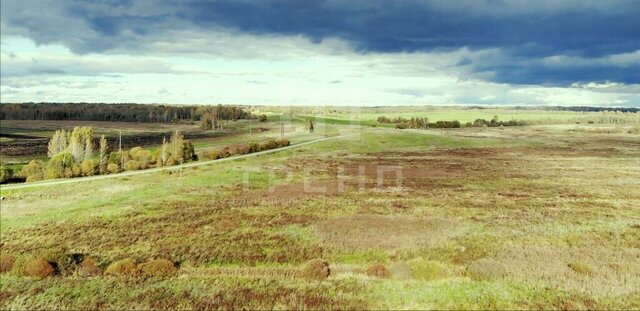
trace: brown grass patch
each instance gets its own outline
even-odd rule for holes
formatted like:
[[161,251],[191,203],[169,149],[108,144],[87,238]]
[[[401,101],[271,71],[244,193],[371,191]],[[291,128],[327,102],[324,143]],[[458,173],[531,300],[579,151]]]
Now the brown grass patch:
[[154,277],[162,277],[171,276],[176,274],[178,270],[172,262],[168,260],[164,259],[155,259],[141,264],[137,267],[143,276]]
[[392,275],[388,268],[386,266],[380,263],[376,263],[366,268],[365,272],[368,276],[382,278],[390,278]]
[[0,273],[10,272],[11,271],[16,260],[14,256],[6,254],[1,254],[0,257]]
[[94,276],[98,276],[102,274],[102,270],[98,265],[94,259],[90,257],[87,257],[80,263],[78,267],[78,271],[79,275],[84,276],[92,277]]
[[331,273],[330,269],[329,264],[326,260],[318,259],[312,259],[306,263],[303,267],[301,271],[301,275],[306,278],[316,280],[323,280],[329,277]]
[[327,220],[314,225],[314,230],[323,242],[326,248],[337,250],[390,250],[405,249],[437,245],[456,233],[456,222],[444,219],[421,218],[413,216],[362,215],[354,215],[352,216],[340,217]]
[[25,274],[29,276],[35,277],[41,279],[48,277],[55,276],[55,267],[51,263],[44,259],[38,258],[39,259],[34,259],[27,262],[25,266]]
[[134,260],[127,258],[113,263],[107,267],[104,274],[107,275],[123,277],[134,277],[139,275],[139,271],[136,265]]

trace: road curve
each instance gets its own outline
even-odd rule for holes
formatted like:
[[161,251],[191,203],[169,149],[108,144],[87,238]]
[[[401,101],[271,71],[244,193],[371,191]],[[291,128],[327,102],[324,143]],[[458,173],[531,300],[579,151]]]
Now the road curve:
[[57,185],[61,184],[83,182],[106,179],[146,174],[158,172],[166,170],[173,170],[206,165],[258,156],[282,151],[317,143],[328,140],[347,137],[357,135],[357,133],[347,135],[326,137],[300,143],[294,144],[288,146],[275,149],[266,150],[253,153],[212,160],[192,162],[179,165],[170,166],[141,170],[124,172],[115,174],[101,175],[82,177],[59,179],[48,180],[36,182],[16,184],[12,185],[0,185],[0,191],[11,190],[26,188]]

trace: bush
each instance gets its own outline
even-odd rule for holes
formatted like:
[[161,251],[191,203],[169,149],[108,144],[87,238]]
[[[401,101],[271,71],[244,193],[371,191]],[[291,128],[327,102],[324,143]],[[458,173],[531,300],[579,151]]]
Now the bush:
[[12,177],[12,171],[7,167],[3,165],[0,165],[0,183],[4,182],[8,180]]
[[128,171],[139,170],[143,168],[142,163],[136,160],[128,160],[125,164],[125,171]]
[[87,276],[89,277],[98,276],[102,274],[102,270],[98,265],[93,258],[90,257],[86,257],[79,265],[78,270],[78,274],[82,276]]
[[112,174],[114,174],[120,172],[120,168],[118,164],[111,163],[107,165],[107,171]]
[[89,159],[85,160],[81,163],[81,171],[83,176],[91,176],[95,175],[96,171],[96,165],[93,160]]
[[475,280],[488,280],[501,278],[505,276],[507,272],[506,270],[506,266],[503,264],[494,260],[488,259],[481,259],[474,262],[467,266],[465,273],[469,277]]
[[590,276],[594,274],[595,272],[592,266],[586,263],[578,261],[574,261],[576,262],[569,263],[568,266],[570,268],[575,272],[582,275],[586,275]]
[[0,273],[10,272],[12,269],[16,260],[14,256],[6,254],[2,254],[1,256],[0,254]]
[[426,260],[422,258],[416,258],[408,262],[411,269],[412,276],[417,279],[424,280],[432,280],[442,278],[447,276],[448,270],[445,265],[439,262],[430,260]]
[[26,181],[29,182],[37,181],[45,179],[45,171],[43,166],[42,161],[36,160],[31,160],[27,165],[22,168],[21,175],[26,178]]
[[367,268],[365,272],[369,276],[383,278],[389,278],[391,277],[391,273],[383,264],[379,263],[375,263]]
[[24,271],[26,275],[42,279],[48,277],[55,275],[55,268],[51,263],[44,259],[38,258],[39,259],[34,259],[27,262],[25,266]]
[[132,259],[129,258],[117,261],[108,266],[104,273],[105,275],[109,275],[123,277],[134,277],[138,275],[139,271],[135,263]]
[[302,276],[309,279],[318,280],[323,280],[329,277],[330,273],[330,269],[329,264],[327,261],[320,259],[312,259],[305,264],[302,270]]
[[412,278],[412,274],[411,267],[405,262],[397,262],[392,264],[389,268],[394,279],[405,280],[410,279]]
[[78,175],[73,175],[72,167],[76,164],[73,155],[67,151],[64,151],[52,157],[48,162],[46,168],[46,178],[53,179],[65,177],[72,177]]
[[155,162],[155,160],[152,154],[149,150],[139,147],[134,147],[136,148],[132,148],[129,152],[129,156],[131,159],[136,161],[140,163],[141,168],[143,168],[143,169],[148,167]]
[[164,259],[155,259],[139,265],[138,268],[143,276],[155,277],[159,277],[170,276],[176,274],[177,270],[175,266],[171,261]]
[[259,116],[259,122],[266,122],[267,120],[267,116],[264,114],[263,114]]

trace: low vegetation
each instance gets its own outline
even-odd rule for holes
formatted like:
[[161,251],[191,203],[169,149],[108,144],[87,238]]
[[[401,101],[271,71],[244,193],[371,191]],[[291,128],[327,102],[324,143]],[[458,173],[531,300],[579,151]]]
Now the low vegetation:
[[[444,131],[397,131],[383,126],[362,128],[359,136],[340,135],[336,139],[269,154],[182,170],[179,174],[159,173],[27,189],[1,189],[2,272],[0,309],[484,309],[639,309],[640,251],[640,196],[637,191],[640,170],[633,164],[639,156],[640,137],[629,132],[630,125],[611,125],[616,131],[588,131],[601,126],[573,123],[560,125],[467,128]],[[99,171],[121,170],[120,157],[151,167],[170,161],[161,157],[161,148],[108,152],[104,162],[97,149],[91,159]],[[263,138],[254,136],[238,136],[220,143],[229,154],[259,150],[263,144],[277,147],[278,143],[246,144]],[[26,276],[26,266],[35,258],[52,266],[54,273],[43,278]],[[298,118],[296,132],[310,137],[304,118]],[[472,110],[468,119],[447,115],[445,120],[474,120],[479,110]],[[315,131],[321,134],[326,124],[314,118]],[[345,131],[356,126],[331,125]],[[206,149],[198,149],[201,160]]]
[[222,149],[218,150],[207,150],[199,152],[199,158],[208,160],[225,158],[230,156],[247,154],[289,146],[290,144],[289,139],[280,139],[278,140],[270,140],[262,144],[254,143],[242,145],[237,145],[227,146]]
[[313,259],[304,264],[302,269],[301,274],[305,278],[313,280],[324,280],[330,276],[331,272],[329,264],[326,260],[318,259]]

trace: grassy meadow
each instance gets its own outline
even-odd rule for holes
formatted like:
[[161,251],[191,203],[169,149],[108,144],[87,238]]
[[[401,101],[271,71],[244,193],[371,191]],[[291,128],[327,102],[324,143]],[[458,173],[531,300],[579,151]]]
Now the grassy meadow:
[[[0,275],[0,309],[524,309],[640,309],[640,134],[630,125],[574,124],[575,113],[527,111],[512,117],[544,120],[551,118],[561,123],[512,127],[409,130],[370,126],[378,116],[416,116],[407,112],[365,112],[353,116],[305,111],[285,119],[280,111],[273,111],[265,124],[252,123],[251,127],[269,129],[248,135],[248,123],[240,124],[235,134],[193,141],[201,149],[280,137],[280,121],[287,123],[285,136],[295,143],[325,137],[334,138],[284,151],[217,164],[133,176],[21,189],[0,189],[2,198],[0,210],[1,254],[14,256],[12,268]],[[153,259],[169,259],[178,271],[161,275],[148,274],[131,276],[103,274],[112,263],[125,259],[141,264]],[[453,111],[423,112],[429,118],[466,121],[491,117],[498,112]],[[57,263],[55,276],[39,278],[24,275],[28,261],[38,258]],[[320,258],[328,263],[330,274],[319,278],[308,273],[308,261]],[[99,273],[86,276],[78,262],[65,262],[70,255],[94,260]],[[303,126],[308,114],[316,118],[315,132],[307,133]]]

